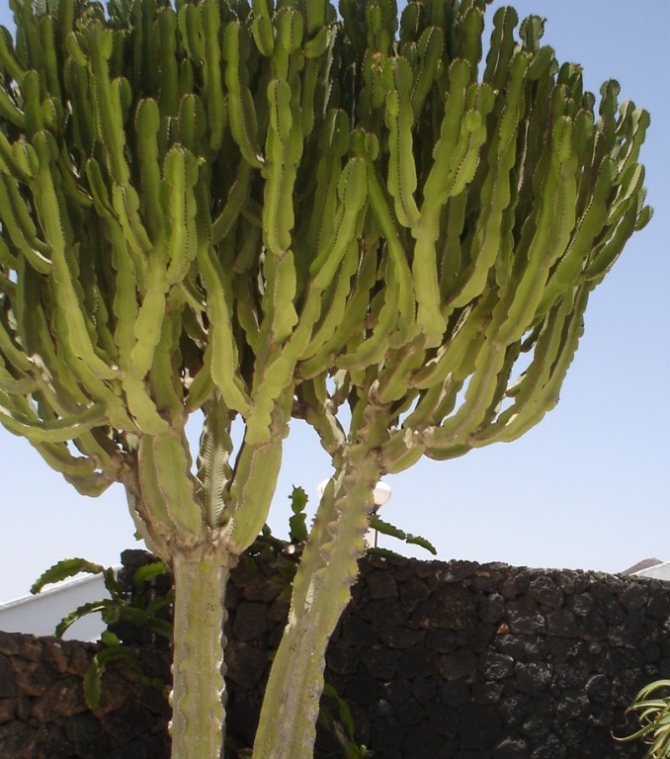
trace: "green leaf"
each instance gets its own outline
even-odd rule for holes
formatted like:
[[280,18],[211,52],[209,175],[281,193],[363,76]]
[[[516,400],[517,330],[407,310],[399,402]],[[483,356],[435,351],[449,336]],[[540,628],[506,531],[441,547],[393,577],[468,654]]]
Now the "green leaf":
[[416,536],[412,534],[408,533],[405,540],[406,543],[415,545],[419,546],[423,548],[434,555],[437,555],[437,550],[432,543],[426,539],[420,536]]
[[306,492],[303,488],[294,486],[290,498],[293,514],[289,520],[289,534],[291,543],[299,543],[305,541],[308,536],[308,531],[306,523],[306,518],[305,509],[308,501],[308,497]]
[[420,546],[435,556],[437,551],[431,542],[420,536],[416,536],[401,530],[390,523],[382,520],[378,516],[373,516],[370,520],[370,527],[376,530],[380,533],[403,541],[408,544]]
[[405,532],[391,524],[382,520],[378,516],[373,516],[370,520],[370,527],[376,530],[380,533],[401,540],[405,540],[406,536]]
[[112,567],[108,567],[103,571],[105,589],[106,588],[113,600],[117,601],[123,598],[123,591],[117,580],[115,571]]
[[297,486],[293,486],[292,492],[290,497],[291,503],[291,508],[294,514],[300,514],[304,512],[309,499],[305,490],[301,487]]
[[138,659],[129,649],[122,645],[112,645],[96,652],[84,677],[84,692],[87,705],[92,708],[99,704],[102,691],[102,677],[109,662],[122,659],[128,662],[137,673],[142,674],[142,667]]
[[100,702],[102,687],[102,675],[104,671],[104,667],[98,662],[98,653],[93,658],[83,678],[84,692],[86,703],[90,708],[95,708]]
[[80,606],[68,614],[60,621],[55,630],[55,636],[61,638],[67,630],[76,622],[83,617],[95,613],[101,613],[104,620],[106,612],[114,609],[114,602],[108,599],[91,602]]
[[142,566],[137,569],[133,576],[133,583],[137,589],[141,589],[143,585],[151,581],[157,577],[168,573],[168,567],[164,561],[156,561]]
[[108,646],[118,646],[122,644],[118,636],[114,633],[108,630],[104,630],[101,634],[100,638],[101,642]]
[[116,609],[119,621],[128,622],[136,627],[141,628],[148,624],[148,616],[146,610],[138,608],[122,603]]
[[146,625],[151,631],[158,634],[171,641],[172,640],[174,631],[173,626],[170,622],[163,620],[155,618],[147,620]]
[[328,683],[324,683],[323,694],[327,697],[335,700],[338,710],[339,722],[334,719],[330,711],[322,701],[320,705],[319,720],[324,727],[334,735],[343,748],[347,759],[364,759],[369,755],[365,746],[357,744],[355,740],[355,723],[348,703],[339,694],[335,687]]
[[33,595],[39,593],[46,585],[59,582],[82,573],[97,574],[102,574],[106,570],[103,566],[91,562],[82,558],[73,558],[71,559],[61,560],[45,571],[32,585],[30,591]]

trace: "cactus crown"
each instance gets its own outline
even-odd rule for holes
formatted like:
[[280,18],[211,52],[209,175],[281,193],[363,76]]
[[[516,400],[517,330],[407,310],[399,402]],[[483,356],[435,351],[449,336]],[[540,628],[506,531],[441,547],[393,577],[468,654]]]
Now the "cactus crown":
[[[485,0],[410,1],[398,20],[395,0],[341,0],[339,14],[327,0],[205,0],[172,4],[158,0],[113,0],[104,7],[89,0],[13,1],[17,38],[0,30],[0,422],[27,439],[82,492],[95,494],[123,475],[138,454],[156,479],[190,466],[187,453],[166,434],[199,407],[206,412],[198,490],[221,493],[231,483],[229,419],[240,414],[246,423],[245,445],[261,446],[282,435],[291,414],[308,420],[332,454],[370,418],[362,408],[379,409],[381,469],[396,472],[425,454],[441,459],[521,434],[551,409],[576,348],[589,291],[604,277],[629,236],[649,219],[638,155],[650,117],[628,101],[619,107],[617,83],[603,84],[600,102],[583,90],[580,66],[557,63],[552,48],[542,45],[543,20],[532,16],[520,24],[513,8],[497,10],[488,54],[481,59]],[[221,522],[226,499],[203,503],[209,524]],[[342,403],[352,406],[352,428],[346,436],[336,416]],[[523,352],[527,368],[513,384],[513,367]]]

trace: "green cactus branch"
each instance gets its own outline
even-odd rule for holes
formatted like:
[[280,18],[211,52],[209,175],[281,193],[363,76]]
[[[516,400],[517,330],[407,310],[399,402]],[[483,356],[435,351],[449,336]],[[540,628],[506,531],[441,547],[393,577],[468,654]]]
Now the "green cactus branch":
[[[296,581],[292,622],[278,657],[260,733],[257,756],[281,756],[273,726],[293,646],[316,654],[305,674],[305,699],[290,696],[295,719],[283,734],[295,757],[309,755],[323,650],[353,581],[374,477],[407,469],[423,455],[442,460],[521,435],[553,408],[581,336],[588,297],[616,261],[629,237],[650,219],[639,155],[650,116],[631,102],[619,103],[619,84],[607,81],[597,97],[584,91],[578,64],[558,64],[553,49],[542,44],[543,21],[532,16],[521,23],[512,7],[496,11],[487,53],[481,44],[487,0],[412,0],[399,15],[395,0],[341,0],[338,13],[328,0],[110,0],[106,9],[90,0],[11,0],[17,36],[0,29],[0,424],[30,441],[48,463],[84,494],[97,495],[114,481],[125,485],[132,516],[149,545],[175,567],[185,646],[176,651],[174,750],[185,752],[209,707],[217,716],[197,755],[216,757],[218,725],[223,723],[220,676],[211,672],[220,650],[219,613],[189,611],[185,588],[197,578],[219,598],[222,577],[261,529],[269,512],[291,419],[302,418],[315,429],[334,466],[334,486],[325,495]],[[191,414],[205,415],[199,453],[191,452],[184,430]],[[235,451],[230,432],[236,419],[244,426],[243,444]],[[192,657],[199,635],[216,653]],[[199,679],[209,685],[201,701],[189,693]]]
[[[366,551],[364,536],[369,527],[369,518],[373,508],[373,491],[382,470],[374,452],[376,431],[373,426],[370,430],[362,430],[359,438],[349,446],[345,461],[326,487],[294,581],[288,623],[272,667],[254,747],[254,757],[281,759],[310,756],[315,736],[315,727],[323,684],[326,646],[336,623],[350,599],[350,590],[358,574],[357,561]],[[375,416],[368,413],[369,421],[373,422]]]

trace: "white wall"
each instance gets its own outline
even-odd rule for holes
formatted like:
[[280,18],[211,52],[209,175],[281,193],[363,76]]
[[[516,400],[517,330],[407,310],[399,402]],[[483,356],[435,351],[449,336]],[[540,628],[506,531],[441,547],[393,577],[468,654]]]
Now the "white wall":
[[635,575],[654,578],[667,581],[670,581],[670,562],[663,562],[634,573]]
[[[7,632],[18,632],[46,636],[53,635],[56,627],[63,617],[83,604],[109,597],[101,575],[86,575],[80,578],[74,578],[57,584],[35,596],[28,596],[0,605],[0,630]],[[94,641],[98,639],[105,626],[99,614],[91,614],[74,623],[65,634],[63,638],[89,641]]]

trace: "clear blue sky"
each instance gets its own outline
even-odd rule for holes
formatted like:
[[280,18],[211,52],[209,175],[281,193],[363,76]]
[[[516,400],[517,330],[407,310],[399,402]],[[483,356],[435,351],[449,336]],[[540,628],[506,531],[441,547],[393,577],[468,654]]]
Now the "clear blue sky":
[[[650,225],[631,240],[623,256],[592,299],[586,317],[586,332],[562,392],[559,406],[521,440],[476,451],[461,459],[440,463],[424,460],[405,473],[387,479],[394,493],[382,516],[404,529],[430,538],[437,547],[441,559],[457,558],[535,566],[581,568],[617,572],[650,555],[670,560],[670,467],[667,462],[670,415],[667,388],[670,373],[668,287],[670,280],[670,88],[667,69],[667,31],[670,27],[670,2],[660,0],[519,0],[509,3],[495,2],[489,12],[505,3],[516,7],[521,17],[534,13],[547,18],[545,41],[556,49],[559,61],[571,60],[583,64],[587,88],[597,92],[603,79],[616,78],[622,85],[622,95],[649,109],[653,120],[641,158],[647,167],[648,198],[657,211]],[[25,594],[33,580],[55,560],[78,555],[106,564],[116,563],[121,549],[136,546],[123,492],[118,485],[96,500],[81,497],[48,467],[26,442],[0,429],[0,602]],[[314,502],[316,486],[330,471],[316,439],[296,423],[286,445],[284,465],[270,519],[274,532],[283,535],[288,518],[288,497],[293,483],[307,488]],[[0,0],[0,24],[11,25],[7,0]],[[385,539],[381,544],[401,548],[396,541]],[[418,548],[415,555],[429,557]]]

